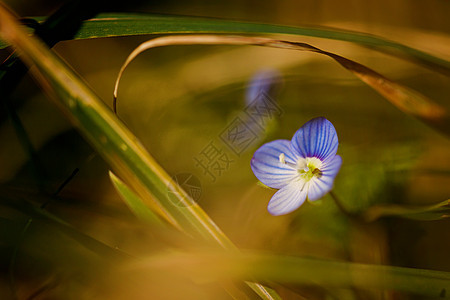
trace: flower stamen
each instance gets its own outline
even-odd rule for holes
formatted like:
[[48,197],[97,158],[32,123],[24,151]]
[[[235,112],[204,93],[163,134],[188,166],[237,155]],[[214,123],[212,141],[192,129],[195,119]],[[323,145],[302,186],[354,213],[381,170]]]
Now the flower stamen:
[[285,158],[285,154],[283,153],[282,152],[279,156],[279,159],[280,163],[285,164],[286,164]]
[[297,166],[295,164],[288,162],[286,162],[285,158],[285,154],[283,153],[282,152],[279,156],[279,162],[285,165],[287,165],[295,169],[297,169]]
[[313,176],[314,175],[315,175],[320,178],[322,175],[322,171],[320,169],[316,168],[312,171]]
[[308,181],[315,177],[316,177],[320,178],[322,175],[322,171],[319,169],[322,167],[322,163],[318,158],[314,157],[308,157],[298,161],[296,169],[297,169],[300,176],[303,180]]

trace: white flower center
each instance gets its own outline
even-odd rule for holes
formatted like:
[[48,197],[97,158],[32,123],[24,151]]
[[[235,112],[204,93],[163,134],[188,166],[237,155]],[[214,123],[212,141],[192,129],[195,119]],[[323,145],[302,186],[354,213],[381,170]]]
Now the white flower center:
[[303,180],[304,184],[303,186],[313,178],[319,178],[323,175],[321,169],[323,164],[321,160],[315,157],[299,158],[295,164],[286,161],[286,157],[284,153],[281,153],[279,156],[280,163],[290,166],[298,171],[299,176],[298,178]]
[[321,170],[322,166],[322,161],[319,159],[315,157],[308,157],[306,158],[300,158],[297,162],[297,169],[300,176],[305,182],[308,182],[314,178],[319,178],[323,175]]

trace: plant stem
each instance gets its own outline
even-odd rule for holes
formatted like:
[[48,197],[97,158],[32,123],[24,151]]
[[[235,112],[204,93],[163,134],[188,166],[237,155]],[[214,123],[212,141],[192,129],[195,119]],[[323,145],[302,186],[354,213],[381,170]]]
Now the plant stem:
[[357,217],[357,215],[349,211],[346,207],[342,205],[342,203],[339,199],[337,195],[332,191],[330,191],[330,195],[333,199],[336,205],[341,212],[348,217],[352,219],[358,218]]

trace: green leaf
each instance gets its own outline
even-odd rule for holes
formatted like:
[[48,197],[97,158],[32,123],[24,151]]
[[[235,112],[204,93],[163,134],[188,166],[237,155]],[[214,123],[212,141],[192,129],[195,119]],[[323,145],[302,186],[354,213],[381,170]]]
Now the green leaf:
[[[208,33],[245,34],[284,34],[300,36],[306,36],[351,42],[370,47],[380,51],[397,54],[427,65],[436,70],[450,74],[450,62],[410,47],[379,37],[362,33],[328,28],[273,25],[269,24],[231,21],[207,18],[144,14],[110,14],[106,13],[85,22],[75,39],[85,39],[111,37],[153,34]],[[6,43],[0,43],[0,49],[6,47]]]
[[[30,66],[34,66],[32,73],[40,84],[77,128],[110,166],[143,201],[176,228],[190,235],[204,240],[229,250],[236,251],[236,247],[200,207],[181,187],[173,183],[169,175],[163,170],[138,141],[136,137],[129,131],[82,80],[54,53],[43,43],[34,37],[28,35],[27,31],[19,25],[12,13],[0,2],[0,36],[11,43],[18,51],[22,60]],[[280,298],[275,292],[256,283],[248,282],[249,286],[264,299],[275,299]]]
[[161,220],[158,215],[157,215],[142,201],[140,197],[135,194],[128,186],[115,175],[110,171],[109,176],[114,186],[124,201],[130,209],[136,216],[140,220],[146,223],[154,225],[163,225]]

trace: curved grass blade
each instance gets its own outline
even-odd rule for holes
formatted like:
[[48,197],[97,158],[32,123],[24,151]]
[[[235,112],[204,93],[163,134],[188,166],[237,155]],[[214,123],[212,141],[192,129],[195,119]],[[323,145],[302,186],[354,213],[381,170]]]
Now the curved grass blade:
[[367,221],[371,222],[383,217],[399,217],[416,220],[423,221],[430,221],[439,220],[450,217],[450,200],[446,200],[444,201],[433,205],[418,207],[409,207],[398,205],[379,205],[371,207],[364,213],[363,218]]
[[[171,178],[157,163],[137,140],[135,136],[121,123],[94,93],[57,55],[52,52],[39,40],[27,34],[4,5],[0,1],[0,35],[18,50],[22,58],[29,66],[34,65],[33,74],[43,88],[52,96],[56,103],[90,143],[99,153],[117,174],[153,209],[175,227],[188,234],[232,251],[236,251],[236,247],[200,207],[182,188],[172,182]],[[256,283],[248,282],[249,286],[264,299],[278,299],[276,292]],[[177,202],[172,200],[175,195]]]
[[[408,58],[445,74],[450,75],[450,62],[427,53],[377,36],[356,32],[320,27],[285,26],[260,23],[241,22],[208,18],[163,15],[141,14],[130,14],[106,13],[85,22],[80,31],[76,34],[75,39],[84,39],[138,35],[153,34],[208,33],[247,34],[284,34],[300,36],[305,36],[329,39],[351,42],[370,47],[376,50],[393,54],[404,58]],[[7,45],[0,42],[0,50]]]
[[148,270],[152,272],[173,272],[179,275],[189,276],[201,280],[207,279],[211,280],[236,279],[245,280],[250,278],[286,284],[307,285],[328,288],[351,288],[389,290],[418,295],[432,299],[450,299],[450,273],[446,272],[421,269],[354,263],[319,259],[307,257],[284,256],[268,254],[252,253],[209,253],[176,253],[156,255],[142,261],[126,266],[131,270]]
[[116,112],[116,102],[120,80],[126,67],[142,52],[152,48],[173,45],[190,45],[194,44],[213,45],[251,45],[313,52],[328,56],[337,62],[375,90],[386,99],[402,111],[419,119],[436,129],[450,136],[450,117],[445,109],[428,98],[413,90],[392,81],[371,69],[351,60],[330,52],[325,51],[305,43],[300,43],[261,37],[234,36],[212,35],[180,35],[178,36],[168,36],[155,38],[145,42],[138,46],[127,58],[125,62],[122,66],[115,83],[113,108]]

